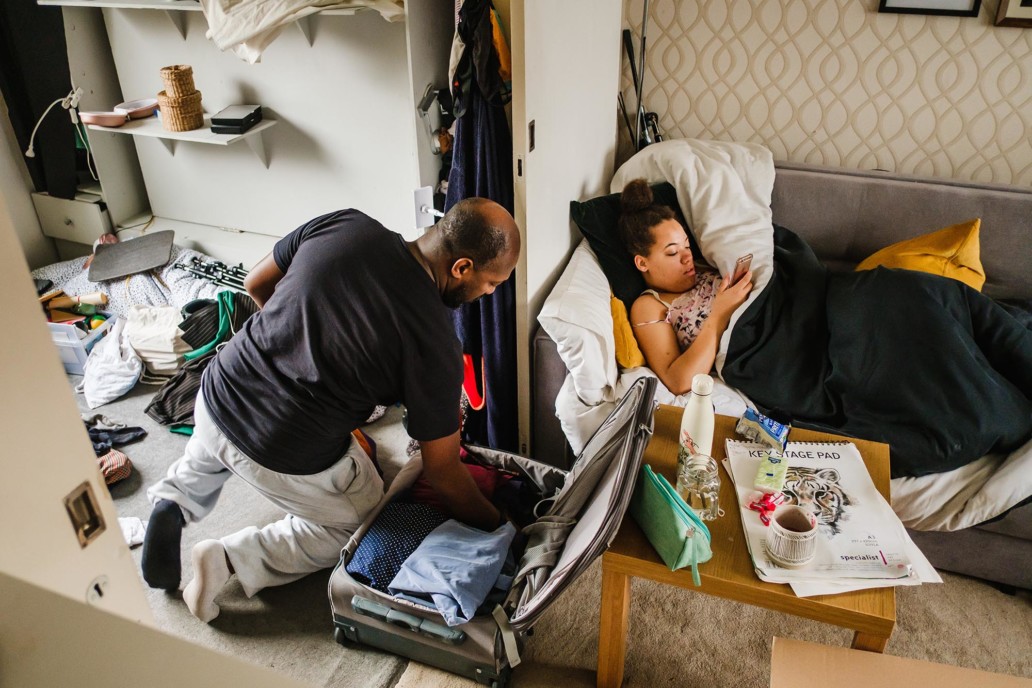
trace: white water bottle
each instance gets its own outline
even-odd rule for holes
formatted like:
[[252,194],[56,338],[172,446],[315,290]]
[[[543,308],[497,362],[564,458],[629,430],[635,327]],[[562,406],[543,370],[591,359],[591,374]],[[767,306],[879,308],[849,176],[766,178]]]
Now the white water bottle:
[[683,466],[692,455],[699,454],[711,456],[714,431],[714,412],[711,397],[713,386],[713,379],[707,374],[698,374],[693,377],[691,393],[682,415],[679,438],[680,446],[678,460],[679,468]]

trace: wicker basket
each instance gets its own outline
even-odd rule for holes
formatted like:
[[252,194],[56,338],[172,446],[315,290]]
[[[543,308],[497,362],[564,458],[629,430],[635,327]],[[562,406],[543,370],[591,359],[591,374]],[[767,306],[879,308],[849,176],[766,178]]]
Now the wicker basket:
[[192,67],[188,65],[173,65],[164,67],[160,71],[161,77],[165,88],[165,92],[171,97],[175,98],[191,96],[196,90],[193,79]]
[[163,128],[169,131],[177,132],[194,130],[202,127],[204,123],[203,112],[201,106],[201,91],[196,91],[184,97],[171,97],[163,90],[157,94]]

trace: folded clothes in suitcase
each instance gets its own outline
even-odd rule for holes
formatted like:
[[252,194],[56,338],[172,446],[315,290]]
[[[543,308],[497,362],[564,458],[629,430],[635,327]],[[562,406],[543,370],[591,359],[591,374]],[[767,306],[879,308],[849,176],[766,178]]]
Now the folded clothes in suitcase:
[[466,448],[476,461],[516,474],[530,482],[546,497],[536,507],[537,519],[522,529],[526,545],[504,602],[495,606],[492,613],[475,616],[467,622],[450,627],[437,610],[368,586],[347,572],[348,565],[363,539],[385,508],[416,481],[423,469],[418,454],[399,473],[385,495],[341,552],[343,556],[330,577],[328,590],[337,642],[366,644],[500,688],[507,685],[512,669],[518,665],[527,634],[548,606],[612,543],[631,499],[643,454],[653,429],[655,378],[638,380],[588,442],[568,472],[528,458],[496,450],[471,446]]

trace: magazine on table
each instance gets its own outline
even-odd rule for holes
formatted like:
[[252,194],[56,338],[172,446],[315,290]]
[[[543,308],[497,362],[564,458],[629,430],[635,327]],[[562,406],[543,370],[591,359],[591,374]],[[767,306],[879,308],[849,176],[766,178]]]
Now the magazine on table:
[[803,569],[778,568],[768,557],[764,543],[768,528],[748,505],[755,492],[753,482],[767,447],[756,443],[727,439],[726,444],[729,472],[735,485],[747,544],[758,576],[765,581],[781,583],[811,583],[810,587],[801,584],[801,589],[830,590],[833,586],[817,585],[834,581],[853,582],[859,587],[870,587],[854,579],[894,579],[905,586],[907,578],[914,579],[912,553],[917,549],[909,540],[901,523],[883,496],[878,492],[854,443],[826,443],[788,442],[784,454],[789,467],[783,490],[787,501],[812,510],[819,522],[815,558]]

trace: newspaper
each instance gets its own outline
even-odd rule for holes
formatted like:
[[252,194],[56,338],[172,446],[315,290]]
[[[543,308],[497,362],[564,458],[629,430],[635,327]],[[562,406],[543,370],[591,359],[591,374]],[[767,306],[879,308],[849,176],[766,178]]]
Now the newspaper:
[[[814,560],[803,569],[786,569],[779,567],[768,558],[764,544],[767,529],[756,512],[747,507],[756,493],[753,482],[766,447],[759,444],[728,439],[726,443],[727,467],[735,486],[747,544],[758,576],[764,581],[798,584],[800,594],[822,594],[869,587],[919,584],[931,568],[906,534],[905,530],[888,503],[876,489],[854,443],[788,443],[784,455],[790,467],[784,491],[788,501],[812,509],[817,518],[819,530]],[[915,552],[921,571],[914,571]]]

